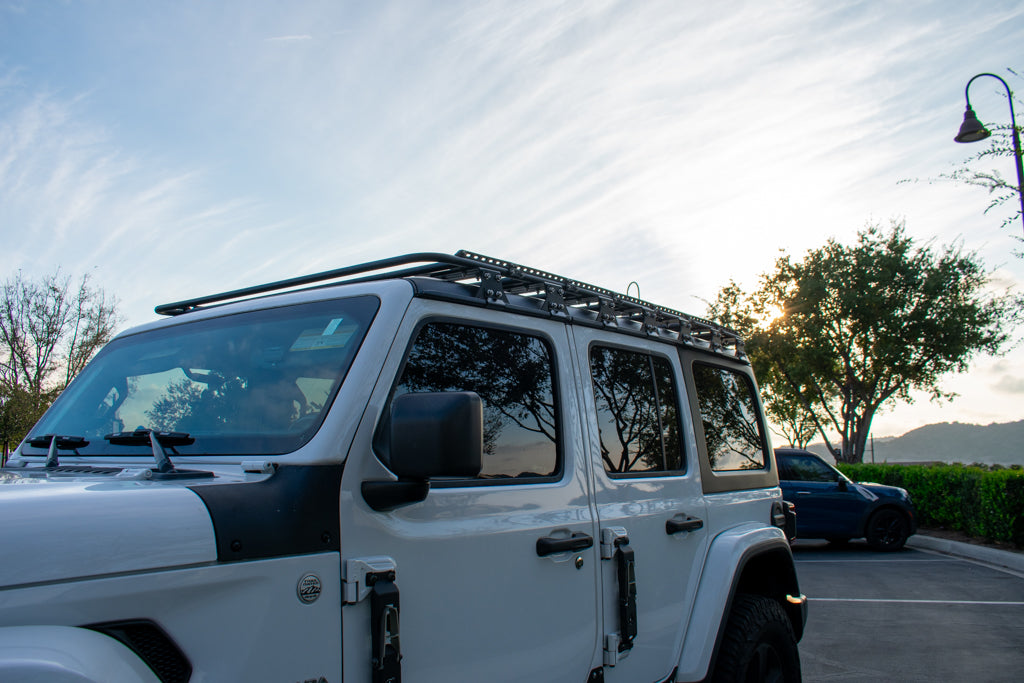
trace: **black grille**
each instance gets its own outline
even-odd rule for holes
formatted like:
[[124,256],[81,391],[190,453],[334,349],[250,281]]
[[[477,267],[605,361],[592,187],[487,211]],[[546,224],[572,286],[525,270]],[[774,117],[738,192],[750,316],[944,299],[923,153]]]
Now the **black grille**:
[[187,683],[191,677],[192,667],[186,657],[166,633],[151,621],[138,620],[103,623],[85,627],[105,634],[117,640],[135,652],[154,672],[162,683]]

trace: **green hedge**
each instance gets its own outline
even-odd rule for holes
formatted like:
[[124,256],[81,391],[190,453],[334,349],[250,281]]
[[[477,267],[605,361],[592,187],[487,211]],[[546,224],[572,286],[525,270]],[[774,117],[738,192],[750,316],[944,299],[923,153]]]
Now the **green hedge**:
[[842,464],[838,468],[855,481],[875,482],[902,487],[910,493],[917,512],[920,525],[958,530],[973,536],[991,540],[1012,542],[1018,547],[1024,547],[1024,471],[1017,469],[1000,469],[990,470],[979,466],[948,465]]

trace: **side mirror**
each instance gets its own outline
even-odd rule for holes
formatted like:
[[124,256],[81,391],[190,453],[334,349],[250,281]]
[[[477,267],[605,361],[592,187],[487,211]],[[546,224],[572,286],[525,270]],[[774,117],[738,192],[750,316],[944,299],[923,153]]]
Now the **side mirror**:
[[848,489],[847,481],[843,478],[839,478],[837,482],[838,484],[838,490],[841,492],[846,492]]
[[428,479],[434,477],[476,477],[482,468],[483,432],[482,401],[475,392],[406,393],[392,400],[390,428],[390,458],[388,466],[400,479]]
[[482,400],[475,392],[404,393],[392,401],[387,437],[388,468],[398,477],[398,481],[364,481],[361,486],[362,497],[373,510],[386,511],[424,500],[429,490],[429,479],[436,477],[476,477],[482,468],[483,434]]

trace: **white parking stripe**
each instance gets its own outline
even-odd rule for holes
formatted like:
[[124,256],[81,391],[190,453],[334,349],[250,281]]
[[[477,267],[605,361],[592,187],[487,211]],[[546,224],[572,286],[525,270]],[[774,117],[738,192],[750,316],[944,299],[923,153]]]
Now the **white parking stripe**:
[[949,600],[925,600],[903,599],[867,599],[845,598],[815,598],[809,597],[808,602],[849,602],[853,603],[920,604],[957,605],[994,605],[1017,606],[1024,606],[1024,601],[971,601]]
[[797,564],[816,564],[829,563],[838,564],[865,563],[912,563],[916,564],[921,563],[937,563],[962,561],[961,558],[949,558],[945,559],[868,559],[864,560],[850,559],[820,560],[812,560],[796,559]]

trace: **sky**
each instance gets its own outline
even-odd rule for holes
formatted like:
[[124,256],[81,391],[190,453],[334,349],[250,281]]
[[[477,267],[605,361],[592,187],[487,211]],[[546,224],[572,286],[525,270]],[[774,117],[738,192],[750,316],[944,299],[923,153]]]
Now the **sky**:
[[[975,73],[996,72],[1022,90],[1024,67],[1024,1],[886,2],[771,0],[709,3],[690,0],[601,1],[203,1],[0,0],[0,276],[85,275],[118,300],[125,327],[153,320],[155,305],[409,252],[469,249],[623,292],[635,280],[644,299],[698,315],[730,279],[749,289],[783,252],[797,258],[831,238],[851,244],[864,226],[902,221],[917,242],[975,251],[992,272],[992,291],[1024,291],[1024,258],[1014,257],[1021,223],[1000,227],[1010,210],[984,212],[990,198],[983,189],[932,181],[979,149],[952,142],[963,117],[965,84]],[[941,386],[959,397],[943,404],[921,397],[876,416],[873,435],[891,437],[933,422],[991,423],[1024,420],[1024,343],[999,358],[978,357],[967,374],[945,377]],[[988,77],[971,86],[971,101],[982,122],[1009,124],[1005,90]]]

